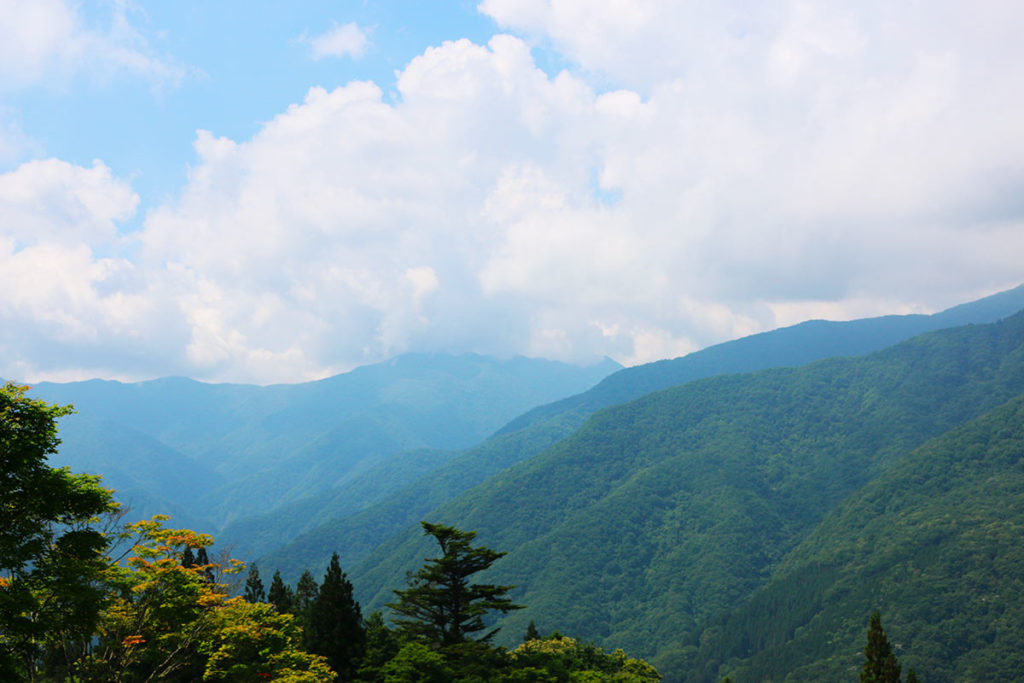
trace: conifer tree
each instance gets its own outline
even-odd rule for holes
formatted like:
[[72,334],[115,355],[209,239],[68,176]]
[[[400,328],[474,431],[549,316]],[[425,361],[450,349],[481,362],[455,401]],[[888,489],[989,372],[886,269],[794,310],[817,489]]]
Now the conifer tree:
[[528,625],[527,630],[523,638],[524,641],[539,640],[542,638],[533,620],[531,620]]
[[892,650],[882,626],[879,612],[876,611],[871,615],[867,635],[867,641],[864,651],[865,661],[860,676],[860,683],[900,683],[900,672],[901,668]]
[[270,587],[268,591],[268,602],[272,604],[280,614],[291,613],[293,609],[294,595],[290,587],[283,583],[279,570],[274,573]]
[[264,586],[260,577],[257,564],[253,563],[249,569],[243,596],[246,601],[252,603],[257,603],[266,602],[266,594]]
[[387,627],[382,614],[378,611],[374,611],[366,619],[364,623],[366,638],[365,652],[360,664],[358,679],[362,681],[376,681],[383,680],[382,668],[396,656],[400,648],[397,637],[393,631]]
[[301,576],[297,584],[294,594],[294,601],[293,606],[295,615],[308,615],[309,609],[316,600],[319,594],[319,587],[313,575],[306,569]]
[[365,636],[360,607],[353,597],[353,587],[340,567],[337,553],[334,552],[317,597],[310,607],[306,638],[309,652],[324,656],[342,680],[351,680],[365,651]]
[[488,568],[506,553],[469,545],[477,534],[442,525],[421,522],[425,534],[435,537],[443,556],[436,558],[427,558],[425,566],[409,579],[410,588],[395,591],[399,601],[387,605],[402,617],[395,620],[400,633],[415,639],[423,639],[435,647],[443,647],[471,641],[488,642],[499,629],[493,629],[481,637],[473,638],[473,634],[485,629],[483,618],[488,612],[496,611],[504,613],[523,607],[515,604],[505,595],[514,587],[485,584],[469,584],[469,577]]
[[191,568],[196,565],[195,554],[190,546],[186,546],[182,553],[181,562],[181,566],[185,568]]
[[213,582],[214,578],[213,573],[211,568],[212,564],[209,558],[205,547],[201,547],[196,551],[195,566],[201,567],[206,566],[208,567],[203,570],[203,575],[208,582]]

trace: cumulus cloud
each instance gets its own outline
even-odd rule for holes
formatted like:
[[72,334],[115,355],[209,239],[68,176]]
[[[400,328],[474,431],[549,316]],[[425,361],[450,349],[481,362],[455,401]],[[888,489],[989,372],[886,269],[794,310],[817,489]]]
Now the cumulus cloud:
[[[756,7],[734,1],[705,7],[677,3],[550,0],[486,0],[480,9],[523,36],[498,35],[482,46],[463,39],[427,49],[399,72],[394,99],[372,82],[353,82],[330,91],[316,87],[246,141],[199,132],[188,182],[178,197],[148,211],[141,232],[122,241],[112,226],[135,210],[130,189],[99,164],[90,169],[50,162],[18,168],[16,179],[0,178],[0,217],[10,217],[0,252],[7,273],[27,273],[52,261],[53,280],[37,292],[18,290],[0,317],[33,326],[39,338],[106,341],[112,349],[146,348],[152,374],[179,372],[203,378],[271,382],[316,377],[411,349],[520,353],[581,361],[605,354],[630,363],[678,355],[712,343],[811,317],[840,318],[938,308],[1024,282],[1024,135],[1024,92],[1010,86],[1022,77],[1021,16],[1013,4],[972,9],[955,2],[913,6],[871,3],[845,7],[805,2]],[[578,65],[553,76],[537,67],[530,47],[544,42]],[[73,354],[47,367],[57,373],[78,362]],[[37,359],[19,346],[7,358]]]
[[311,56],[317,60],[327,57],[341,57],[348,56],[356,58],[363,56],[368,45],[367,31],[353,22],[338,25],[335,21],[325,33],[309,38],[302,39],[308,43]]
[[128,256],[131,247],[117,233],[116,224],[133,216],[139,199],[126,182],[113,177],[109,169],[97,161],[90,169],[52,159],[26,163],[0,177],[0,292],[0,354],[3,358],[0,373],[3,377],[69,379],[85,376],[130,376],[148,373],[154,364],[173,368],[176,317]]

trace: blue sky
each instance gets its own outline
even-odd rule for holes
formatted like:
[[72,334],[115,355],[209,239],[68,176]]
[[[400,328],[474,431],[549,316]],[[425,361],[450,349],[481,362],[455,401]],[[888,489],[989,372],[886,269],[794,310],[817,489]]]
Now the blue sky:
[[[424,2],[413,0],[382,2],[210,2],[188,0],[174,3],[156,2],[119,5],[112,2],[85,2],[78,6],[82,24],[102,33],[107,31],[119,10],[137,32],[145,53],[161,60],[177,73],[167,80],[149,80],[144,76],[78,74],[48,85],[19,88],[4,98],[4,103],[26,135],[41,148],[42,153],[85,166],[99,158],[120,177],[129,177],[146,206],[176,192],[185,181],[186,166],[194,161],[192,146],[197,128],[238,140],[251,138],[264,123],[302,99],[312,84],[331,89],[353,80],[372,80],[391,93],[397,71],[427,47],[463,37],[483,43],[497,30],[493,20],[478,12],[473,2]],[[368,36],[363,54],[312,59],[309,41],[336,26],[354,22]],[[136,226],[144,215],[140,213],[131,224]]]
[[493,0],[437,2],[176,2],[0,0],[0,359],[0,376],[24,379],[143,378],[177,374],[213,381],[280,382],[317,378],[410,350],[520,354],[584,362],[607,355],[627,365],[674,356],[723,340],[803,320],[932,311],[1024,282],[1024,118],[1022,12],[1015,3],[824,3],[796,0],[754,4],[731,0],[709,6],[653,0]]

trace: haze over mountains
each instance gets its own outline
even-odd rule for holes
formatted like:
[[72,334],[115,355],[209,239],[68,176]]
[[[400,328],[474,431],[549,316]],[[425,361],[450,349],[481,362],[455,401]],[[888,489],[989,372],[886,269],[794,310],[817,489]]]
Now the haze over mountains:
[[[176,523],[213,531],[240,556],[294,580],[304,568],[319,572],[332,552],[338,552],[365,607],[380,608],[429,551],[416,522],[424,518],[478,531],[482,542],[509,553],[488,576],[512,585],[527,608],[504,619],[502,637],[514,642],[531,619],[545,632],[554,628],[648,658],[671,680],[828,679],[846,674],[855,656],[867,609],[893,613],[893,629],[908,629],[906,657],[928,680],[992,679],[1012,670],[1024,607],[1013,573],[1021,547],[1017,516],[1023,488],[1015,485],[1024,451],[1019,427],[1024,370],[1024,286],[931,316],[892,316],[839,323],[814,321],[729,342],[677,359],[619,370],[610,362],[587,369],[522,358],[504,362],[477,356],[409,356],[312,384],[266,387],[207,385],[176,378],[130,385],[108,382],[39,385],[34,392],[50,401],[76,403],[81,413],[64,421],[60,464],[100,473],[141,511],[177,514]],[[945,599],[960,606],[948,611],[935,606]]]
[[470,354],[459,356],[411,354],[316,382],[267,386],[205,384],[182,378],[169,378],[132,384],[96,380],[66,384],[39,383],[32,393],[52,402],[76,404],[77,413],[62,422],[61,465],[71,465],[76,471],[99,472],[142,515],[160,511],[184,514],[213,532],[228,521],[341,485],[397,453],[412,449],[460,448],[480,440],[528,407],[583,390],[620,366],[610,361],[583,368],[555,362],[522,358],[500,361]]

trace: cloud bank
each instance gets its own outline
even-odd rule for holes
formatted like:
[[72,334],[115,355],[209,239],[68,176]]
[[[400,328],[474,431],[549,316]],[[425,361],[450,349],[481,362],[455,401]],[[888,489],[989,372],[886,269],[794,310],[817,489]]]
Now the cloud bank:
[[[731,1],[707,8],[661,2],[484,1],[479,7],[507,31],[481,46],[462,39],[429,48],[401,69],[393,97],[367,81],[328,90],[316,87],[246,141],[198,133],[187,184],[177,197],[147,210],[141,231],[121,236],[115,226],[138,210],[130,185],[98,163],[87,169],[54,160],[23,165],[0,178],[0,284],[9,293],[0,304],[0,376],[27,377],[188,375],[205,379],[265,382],[311,379],[409,350],[477,351],[582,361],[608,355],[628,364],[675,356],[723,340],[811,317],[843,318],[938,308],[1024,282],[1024,102],[1020,10],[1012,3],[970,7],[955,2],[920,5],[783,3],[766,10]],[[531,48],[556,50],[571,66],[551,76],[539,68]]]

